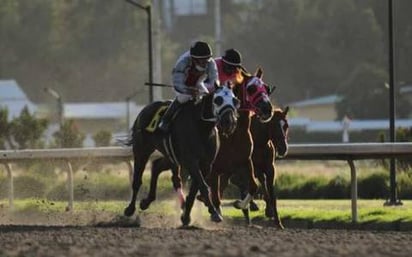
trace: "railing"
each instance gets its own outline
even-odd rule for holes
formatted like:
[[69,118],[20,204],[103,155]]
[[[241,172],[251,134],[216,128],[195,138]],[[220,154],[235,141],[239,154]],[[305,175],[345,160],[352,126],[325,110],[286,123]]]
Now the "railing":
[[[362,159],[374,159],[395,158],[412,156],[412,143],[349,143],[347,144],[295,144],[289,145],[289,152],[285,160],[340,160],[347,161],[349,165],[351,173],[351,198],[352,222],[356,223],[358,221],[357,208],[357,176],[354,161]],[[13,179],[13,175],[11,163],[27,160],[45,160],[43,161],[58,160],[66,163],[68,172],[67,181],[69,190],[68,209],[72,211],[74,198],[73,188],[73,171],[71,162],[75,160],[89,161],[94,160],[114,161],[119,160],[127,163],[129,170],[129,177],[131,182],[133,172],[132,163],[132,153],[131,148],[123,147],[101,147],[97,148],[78,148],[58,149],[24,150],[12,150],[0,151],[0,163],[5,165],[10,186],[8,194],[9,198],[9,206],[13,207],[14,194]]]

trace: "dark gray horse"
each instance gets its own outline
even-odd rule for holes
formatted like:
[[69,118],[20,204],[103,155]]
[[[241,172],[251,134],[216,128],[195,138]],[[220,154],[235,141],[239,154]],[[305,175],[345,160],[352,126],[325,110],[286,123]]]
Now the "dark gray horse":
[[136,209],[135,204],[138,192],[142,183],[142,178],[143,172],[149,157],[155,150],[159,151],[178,167],[181,167],[189,173],[192,179],[188,196],[187,196],[181,220],[184,226],[190,225],[190,214],[196,194],[200,190],[201,195],[207,199],[205,203],[211,215],[211,220],[215,222],[221,222],[222,218],[213,205],[209,197],[209,188],[205,181],[204,177],[210,173],[211,165],[216,155],[219,148],[219,142],[217,134],[216,125],[222,133],[230,134],[235,130],[237,123],[237,109],[239,101],[234,95],[231,89],[227,87],[220,87],[212,94],[207,95],[197,101],[190,101],[183,106],[171,125],[170,133],[164,133],[159,130],[153,125],[156,115],[161,107],[168,104],[164,102],[157,102],[150,104],[143,109],[138,116],[132,128],[132,136],[128,144],[133,146],[134,162],[134,171],[132,187],[133,191],[132,197],[129,205],[125,208],[124,213],[127,217],[133,215]]

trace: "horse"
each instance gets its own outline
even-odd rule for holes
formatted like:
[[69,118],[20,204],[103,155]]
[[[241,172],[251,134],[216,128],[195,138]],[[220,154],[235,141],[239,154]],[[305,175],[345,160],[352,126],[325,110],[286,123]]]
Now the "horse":
[[218,87],[215,92],[190,101],[183,105],[173,122],[169,133],[165,133],[159,130],[157,126],[160,119],[159,112],[171,102],[155,102],[148,105],[139,113],[133,125],[131,136],[126,144],[132,146],[134,159],[134,170],[132,186],[132,196],[129,204],[124,211],[124,216],[132,216],[136,209],[135,205],[138,192],[142,184],[142,176],[147,162],[151,154],[156,150],[160,151],[163,155],[168,157],[173,164],[188,171],[192,180],[181,218],[182,225],[187,227],[190,223],[190,213],[198,190],[206,200],[206,205],[210,214],[210,219],[214,222],[221,222],[222,218],[209,198],[209,189],[204,178],[210,173],[211,165],[219,148],[219,141],[216,126],[222,134],[232,134],[237,125],[237,109],[239,101],[228,86]]
[[[255,111],[258,118],[259,122],[267,122],[272,116],[272,106],[269,100],[267,86],[262,80],[263,71],[259,68],[254,75],[244,73],[244,80],[243,84],[235,86],[234,91],[236,96],[240,97],[241,101],[241,105],[239,113],[238,125],[233,133],[228,136],[219,133],[221,144],[219,152],[213,164],[212,171],[207,178],[212,190],[212,200],[220,213],[220,202],[219,185],[220,175],[234,171],[230,166],[238,163],[246,165],[249,168],[245,174],[250,184],[250,194],[253,195],[257,189],[257,184],[254,175],[253,166],[251,163],[252,143],[252,139],[249,128],[251,123],[251,108]],[[151,183],[148,195],[140,203],[141,209],[147,209],[156,198],[156,189],[158,176],[163,170],[171,169],[173,186],[177,193],[182,205],[183,203],[182,196],[182,181],[179,170],[166,158],[160,158],[153,161],[152,166]]]
[[252,199],[258,188],[257,182],[254,173],[254,169],[252,161],[253,140],[250,130],[251,122],[251,118],[254,113],[258,121],[264,123],[269,121],[273,115],[273,108],[269,96],[269,86],[262,80],[263,74],[263,70],[259,68],[253,76],[249,74],[243,74],[244,78],[242,83],[234,86],[234,94],[241,99],[241,105],[238,111],[239,113],[238,124],[233,134],[226,137],[221,136],[221,146],[218,154],[213,164],[212,170],[210,174],[206,179],[211,188],[212,196],[212,200],[218,211],[221,213],[221,207],[220,180],[221,176],[225,176],[229,177],[236,172],[235,167],[244,167],[246,171],[241,173],[248,185],[248,192],[242,200],[235,200],[234,207],[240,209],[247,209]]
[[[288,147],[288,136],[289,126],[287,118],[287,114],[289,109],[287,106],[284,111],[279,108],[275,109],[272,119],[266,123],[260,123],[256,117],[252,117],[251,130],[253,141],[253,149],[252,158],[255,174],[261,185],[266,205],[265,212],[265,217],[273,218],[275,227],[282,229],[284,228],[279,217],[277,209],[277,202],[274,189],[274,183],[276,174],[275,163],[275,157],[283,158],[287,155]],[[241,193],[243,199],[246,195],[247,185],[248,181],[242,176],[234,176],[229,180],[238,187]],[[221,180],[220,189],[221,195],[228,184],[229,178],[228,176],[223,176]],[[247,222],[247,223],[251,223],[248,209],[242,211]],[[250,204],[250,208],[252,211],[252,206],[258,206],[252,201]],[[236,174],[242,174],[241,172]]]
[[[280,108],[275,109],[271,120],[265,123],[260,122],[256,116],[252,116],[251,127],[250,129],[254,143],[252,157],[255,175],[263,189],[264,199],[266,204],[265,215],[270,218],[273,218],[275,227],[282,229],[284,228],[279,217],[277,209],[277,204],[274,189],[274,183],[276,172],[275,165],[275,157],[282,158],[287,155],[288,147],[288,137],[289,127],[287,115],[289,109],[287,106],[283,112]],[[172,180],[174,189],[178,192],[182,187],[182,180],[186,181],[189,177],[185,172],[183,179],[172,164],[167,158],[161,157],[152,162],[150,194],[152,198],[145,198],[141,203],[147,208],[155,198],[156,190],[156,184],[158,177],[162,171],[172,169]],[[234,174],[231,178],[229,173],[224,173],[221,177],[219,190],[222,195],[229,182],[229,177],[231,183],[238,187],[241,193],[241,198],[245,197],[248,184],[248,180],[243,176],[235,176],[247,173],[242,173],[241,167],[236,167],[241,171]],[[251,225],[249,210],[247,209],[243,211],[246,222]],[[252,200],[250,203],[250,209],[255,211],[258,210],[257,204]]]

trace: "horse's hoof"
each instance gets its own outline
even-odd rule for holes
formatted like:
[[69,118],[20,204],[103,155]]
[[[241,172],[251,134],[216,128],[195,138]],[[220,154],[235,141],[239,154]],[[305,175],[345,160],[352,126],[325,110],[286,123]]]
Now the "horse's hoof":
[[284,230],[285,229],[283,225],[280,221],[276,221],[275,223],[275,227],[280,230]]
[[223,221],[223,218],[220,214],[216,212],[217,213],[211,214],[211,221],[218,223]]
[[136,209],[134,205],[129,205],[126,209],[125,207],[124,214],[124,215],[128,217],[132,216],[135,212]]
[[236,200],[233,204],[233,206],[237,209],[243,209],[241,210],[247,209],[242,206],[242,201],[240,200]]
[[185,227],[189,225],[191,221],[190,217],[185,217],[185,215],[182,215],[181,218],[182,226]]
[[145,210],[148,209],[151,203],[151,201],[147,199],[144,199],[140,201],[140,208],[141,210]]
[[260,210],[259,209],[259,208],[257,204],[253,201],[250,202],[250,208],[249,206],[250,210],[251,211],[255,212]]

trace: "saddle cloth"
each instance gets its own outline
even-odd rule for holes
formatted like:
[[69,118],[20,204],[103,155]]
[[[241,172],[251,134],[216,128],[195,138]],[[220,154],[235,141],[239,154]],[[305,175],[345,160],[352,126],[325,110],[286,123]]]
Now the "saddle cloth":
[[168,106],[166,105],[162,105],[164,106],[160,106],[153,116],[152,119],[146,127],[146,131],[150,132],[154,132],[158,126],[159,122],[160,122],[161,118],[163,115]]

